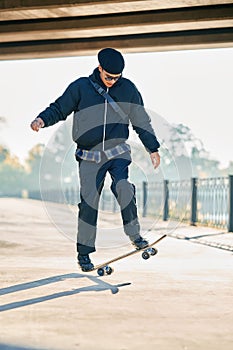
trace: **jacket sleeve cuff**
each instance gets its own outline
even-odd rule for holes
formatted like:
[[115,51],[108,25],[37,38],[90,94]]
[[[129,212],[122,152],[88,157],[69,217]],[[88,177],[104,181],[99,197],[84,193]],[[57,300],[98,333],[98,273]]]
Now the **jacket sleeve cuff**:
[[43,117],[39,115],[36,117],[39,118],[43,120],[44,124],[43,128],[48,126],[48,123],[46,122],[46,118]]
[[152,153],[154,153],[160,151],[158,149],[157,147],[157,149],[149,150],[150,155]]

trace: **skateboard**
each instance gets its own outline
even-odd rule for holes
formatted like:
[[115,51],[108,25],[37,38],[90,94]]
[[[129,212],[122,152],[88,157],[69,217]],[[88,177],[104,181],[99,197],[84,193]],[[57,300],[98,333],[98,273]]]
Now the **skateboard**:
[[92,271],[97,270],[97,273],[99,276],[110,275],[114,272],[114,269],[109,265],[115,262],[135,254],[141,252],[142,252],[141,257],[146,260],[155,255],[159,252],[158,251],[157,249],[152,246],[156,245],[158,243],[168,235],[164,235],[160,237],[160,238],[153,242],[149,244],[146,248],[142,249],[135,249],[120,256],[114,258],[108,261],[101,264],[96,265]]

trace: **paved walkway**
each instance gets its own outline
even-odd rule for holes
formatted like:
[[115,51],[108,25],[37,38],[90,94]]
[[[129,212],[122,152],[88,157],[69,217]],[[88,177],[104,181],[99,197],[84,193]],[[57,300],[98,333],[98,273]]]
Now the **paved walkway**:
[[[169,237],[158,243],[159,254],[145,261],[138,254],[114,264],[115,272],[110,276],[100,277],[94,272],[87,274],[83,273],[77,268],[75,256],[75,241],[76,215],[74,208],[51,204],[44,204],[38,201],[14,199],[0,199],[0,349],[37,350],[136,350],[143,349],[156,350],[231,350],[233,341],[233,301],[232,297],[233,283],[232,275],[233,267],[232,253],[233,235],[209,228],[195,227],[169,222],[154,222],[154,219],[141,219],[142,227],[149,240],[167,233]],[[119,224],[119,215],[100,213],[98,232],[97,252],[93,254],[93,262],[98,263],[129,250],[130,245]]]

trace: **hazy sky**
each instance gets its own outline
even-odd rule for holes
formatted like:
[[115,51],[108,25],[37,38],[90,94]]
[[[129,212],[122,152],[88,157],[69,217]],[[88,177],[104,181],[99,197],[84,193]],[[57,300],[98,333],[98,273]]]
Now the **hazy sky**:
[[[233,159],[233,136],[233,49],[212,49],[208,50],[184,51],[156,53],[132,54],[125,54],[126,65],[124,76],[132,80],[141,92],[146,107],[158,113],[171,124],[177,124],[182,123],[191,128],[195,136],[203,141],[205,149],[210,153],[210,157],[219,160],[222,166],[227,166],[229,161]],[[37,133],[32,132],[29,127],[30,122],[41,111],[62,94],[69,83],[81,76],[88,76],[98,64],[96,56],[89,57],[76,57],[70,58],[5,61],[0,61],[0,116],[6,118],[7,122],[5,126],[0,125],[0,144],[4,144],[16,155],[22,159],[26,156],[29,149],[35,144],[41,142],[47,144],[57,126],[44,129]]]

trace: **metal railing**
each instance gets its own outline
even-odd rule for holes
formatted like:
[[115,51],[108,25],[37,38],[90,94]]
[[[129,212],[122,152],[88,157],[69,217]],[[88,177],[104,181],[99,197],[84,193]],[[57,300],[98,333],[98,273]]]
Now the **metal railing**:
[[214,178],[210,179],[197,179],[197,210],[198,216],[197,220],[199,224],[218,227],[223,228],[227,228],[229,224],[229,218],[228,220],[229,213],[228,209],[229,201],[229,178]]
[[[169,219],[188,222],[192,225],[206,225],[227,230],[233,233],[233,174],[227,177],[211,178],[203,179],[193,178],[189,180],[175,181],[171,181],[165,180],[161,182],[154,182],[150,183],[144,182],[136,184],[137,192],[137,204],[139,212],[143,217],[152,216],[159,218],[165,221]],[[27,197],[60,203],[65,203],[75,205],[80,201],[78,188],[68,188],[64,190],[49,190],[41,194],[40,191],[29,192]],[[120,211],[119,206],[115,198],[109,189],[104,187],[100,202],[100,210],[114,212]]]
[[[156,198],[147,201],[146,207],[141,208],[141,212],[146,216],[152,214],[149,208],[153,207],[153,214],[156,216],[160,216],[161,208],[163,208],[163,220],[171,219],[176,220],[190,222],[191,225],[201,224],[219,228],[226,229],[231,233],[233,230],[233,176],[231,175],[228,177],[201,179],[193,178],[191,180],[179,181],[170,181],[166,180],[162,183],[156,185],[152,184],[148,186],[144,186],[144,192],[147,191],[151,194],[145,193],[143,195],[144,197],[149,198],[155,196],[160,203],[156,203]],[[158,194],[153,188],[160,189]]]

